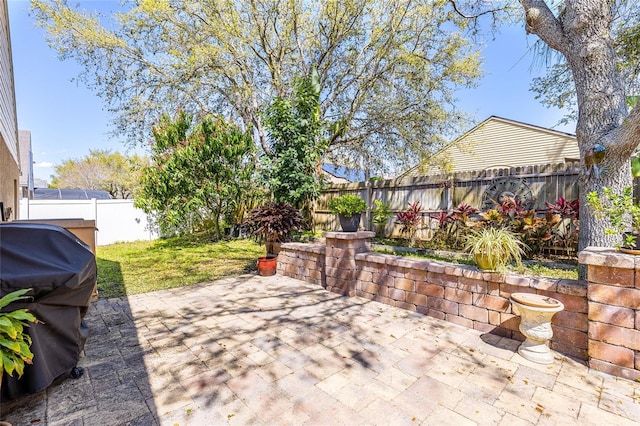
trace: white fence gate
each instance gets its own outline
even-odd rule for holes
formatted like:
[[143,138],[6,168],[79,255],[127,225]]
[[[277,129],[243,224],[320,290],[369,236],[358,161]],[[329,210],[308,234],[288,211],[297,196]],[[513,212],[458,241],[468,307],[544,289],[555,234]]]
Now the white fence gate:
[[19,220],[34,219],[64,219],[73,218],[97,221],[96,245],[106,245],[115,243],[142,240],[152,240],[158,238],[158,233],[150,229],[147,214],[133,205],[133,200],[114,199],[106,200],[38,200],[20,199]]

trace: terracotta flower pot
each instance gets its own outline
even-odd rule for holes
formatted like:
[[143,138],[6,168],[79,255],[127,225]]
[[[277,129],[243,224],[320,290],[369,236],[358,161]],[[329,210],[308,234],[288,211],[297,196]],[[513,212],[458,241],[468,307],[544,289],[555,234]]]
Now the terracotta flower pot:
[[257,266],[258,268],[258,272],[260,276],[270,276],[275,275],[277,267],[277,256],[266,256],[258,258]]

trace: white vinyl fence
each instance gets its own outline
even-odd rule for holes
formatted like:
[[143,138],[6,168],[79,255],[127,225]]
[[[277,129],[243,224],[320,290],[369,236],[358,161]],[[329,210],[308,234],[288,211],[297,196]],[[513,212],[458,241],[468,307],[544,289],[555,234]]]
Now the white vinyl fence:
[[67,219],[72,218],[96,221],[96,245],[107,245],[120,242],[157,239],[158,233],[150,229],[147,214],[133,205],[133,200],[114,199],[106,200],[37,200],[20,199],[19,220],[34,219]]

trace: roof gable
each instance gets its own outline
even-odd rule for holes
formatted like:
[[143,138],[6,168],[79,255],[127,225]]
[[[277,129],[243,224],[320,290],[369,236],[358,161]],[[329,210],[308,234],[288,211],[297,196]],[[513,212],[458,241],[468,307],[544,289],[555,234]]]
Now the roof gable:
[[462,135],[433,155],[427,164],[418,165],[406,172],[403,176],[426,174],[430,175],[445,173],[478,170],[502,167],[518,167],[542,164],[556,164],[579,158],[579,151],[575,135],[495,116],[491,116]]

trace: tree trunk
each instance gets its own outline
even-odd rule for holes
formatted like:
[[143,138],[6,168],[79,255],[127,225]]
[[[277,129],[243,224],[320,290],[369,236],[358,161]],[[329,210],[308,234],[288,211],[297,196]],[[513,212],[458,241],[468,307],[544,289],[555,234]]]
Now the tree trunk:
[[566,0],[561,18],[556,18],[543,0],[520,0],[525,12],[527,32],[538,35],[547,45],[564,55],[572,71],[578,100],[578,121],[576,131],[582,169],[579,180],[580,202],[580,218],[579,251],[588,246],[613,246],[618,240],[615,235],[608,235],[603,231],[608,225],[607,219],[597,219],[586,202],[586,195],[592,191],[601,192],[605,186],[618,193],[632,184],[630,157],[640,138],[640,112],[634,111],[630,116],[627,111],[625,91],[622,78],[616,67],[618,61],[611,38],[611,17],[607,0]]

